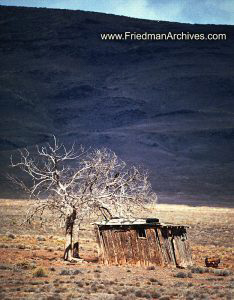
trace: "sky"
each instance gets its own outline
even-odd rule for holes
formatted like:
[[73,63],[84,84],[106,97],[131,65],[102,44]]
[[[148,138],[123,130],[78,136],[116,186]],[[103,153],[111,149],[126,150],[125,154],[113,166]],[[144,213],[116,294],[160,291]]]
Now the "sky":
[[145,19],[158,20],[173,21],[185,23],[210,24],[229,24],[234,25],[234,0],[0,0],[0,5],[20,6],[53,8],[91,11],[108,13]]

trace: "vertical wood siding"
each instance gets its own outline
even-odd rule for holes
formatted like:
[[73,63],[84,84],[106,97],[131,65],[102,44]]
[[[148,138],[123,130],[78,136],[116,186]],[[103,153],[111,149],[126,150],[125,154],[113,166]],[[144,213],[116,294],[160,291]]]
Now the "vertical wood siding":
[[151,265],[159,265],[164,266],[168,265],[173,266],[185,267],[192,264],[191,252],[190,250],[185,228],[161,227],[145,228],[146,236],[144,237],[139,237],[137,228],[129,228],[121,229],[109,227],[98,229],[96,233],[100,250],[98,255],[103,264],[114,264],[123,265],[125,264],[146,266]]

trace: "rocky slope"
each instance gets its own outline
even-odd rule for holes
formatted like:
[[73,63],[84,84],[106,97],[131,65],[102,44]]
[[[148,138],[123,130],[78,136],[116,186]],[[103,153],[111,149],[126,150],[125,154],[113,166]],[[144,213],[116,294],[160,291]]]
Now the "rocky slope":
[[[220,204],[232,201],[233,188],[234,110],[234,26],[196,25],[143,20],[104,14],[77,11],[7,7],[1,6],[0,11],[0,112],[1,197],[6,197],[13,193],[3,177],[8,172],[9,156],[19,148],[26,146],[30,147],[50,140],[52,134],[56,134],[64,143],[75,141],[86,146],[100,147],[104,146],[110,148],[130,163],[143,165],[149,169],[154,189],[159,192],[161,201],[171,201],[178,202],[193,200],[211,201]],[[226,33],[229,38],[225,41],[101,41],[100,32],[167,32]]]

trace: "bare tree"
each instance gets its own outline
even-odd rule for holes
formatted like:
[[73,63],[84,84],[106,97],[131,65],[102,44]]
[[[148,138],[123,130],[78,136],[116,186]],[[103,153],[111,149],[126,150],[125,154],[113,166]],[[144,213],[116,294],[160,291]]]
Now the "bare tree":
[[[14,162],[11,156],[11,167],[18,167],[27,174],[30,180],[30,185],[16,177],[11,177],[11,181],[25,190],[34,201],[27,214],[26,220],[29,222],[38,214],[42,216],[47,209],[53,212],[55,217],[57,215],[59,220],[64,220],[66,236],[66,242],[64,254],[64,260],[70,260],[79,257],[79,246],[78,235],[80,224],[92,214],[97,216],[101,214],[105,219],[116,217],[131,215],[133,207],[142,206],[147,202],[156,201],[156,195],[152,190],[146,172],[141,172],[135,167],[128,168],[125,162],[119,159],[115,153],[106,149],[86,151],[81,147],[77,153],[74,149],[74,144],[69,150],[54,137],[54,142],[41,147],[36,146],[37,158],[33,157],[27,149],[20,151],[20,161]],[[73,161],[73,167],[71,167],[71,161]]]

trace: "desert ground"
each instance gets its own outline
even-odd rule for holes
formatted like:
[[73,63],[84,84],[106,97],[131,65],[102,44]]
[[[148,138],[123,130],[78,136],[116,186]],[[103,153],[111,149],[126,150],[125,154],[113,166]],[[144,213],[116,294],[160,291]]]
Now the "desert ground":
[[[80,245],[80,254],[84,261],[73,263],[63,261],[64,238],[63,231],[53,220],[45,227],[40,227],[36,221],[30,226],[21,225],[29,202],[21,200],[0,199],[0,299],[111,299],[115,300],[126,299],[159,299],[163,300],[172,299],[233,299],[234,277],[234,208],[199,207],[182,205],[159,204],[149,207],[148,215],[157,217],[163,222],[189,225],[188,234],[191,246],[194,266],[187,269],[152,267],[122,266],[105,266],[98,263],[97,258],[97,247],[91,224],[87,224],[82,227]],[[204,260],[206,256],[211,257],[215,256],[220,258],[221,262],[218,269],[204,267]]]

